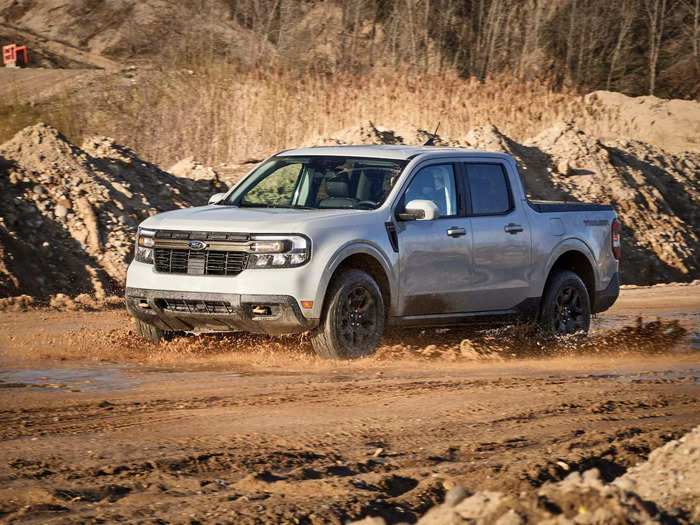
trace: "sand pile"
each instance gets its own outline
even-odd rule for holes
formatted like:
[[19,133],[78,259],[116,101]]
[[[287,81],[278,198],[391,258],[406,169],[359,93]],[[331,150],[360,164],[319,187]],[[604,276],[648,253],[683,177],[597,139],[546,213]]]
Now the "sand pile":
[[0,148],[0,297],[27,294],[36,297],[45,297],[61,292],[74,296],[85,292],[99,298],[119,291],[124,282],[126,267],[132,255],[136,224],[154,213],[179,207],[205,204],[211,193],[224,189],[216,176],[195,180],[176,177],[138,158],[135,153],[107,138],[99,137],[89,140],[80,148],[72,144],[56,130],[44,124],[38,124],[23,130]]
[[[128,263],[132,254],[136,224],[152,214],[174,208],[204,204],[212,193],[225,190],[224,180],[229,184],[253,167],[257,159],[211,169],[188,157],[171,168],[175,175],[141,160],[134,152],[108,138],[96,137],[77,148],[50,126],[38,124],[20,132],[0,148],[0,297],[27,295],[41,299],[61,292],[74,297],[84,292],[99,298],[121,292]],[[534,199],[585,201],[613,204],[624,224],[622,276],[623,283],[638,284],[693,280],[700,270],[697,226],[700,222],[700,153],[687,152],[674,154],[639,141],[621,140],[604,142],[568,124],[561,123],[520,144],[491,126],[477,128],[461,139],[435,137],[436,145],[465,147],[510,153],[518,161],[528,194]],[[387,129],[368,121],[312,142],[318,144],[423,144],[433,132],[406,125]]]
[[[696,467],[700,459],[700,426],[679,440],[673,441],[651,453],[647,461],[633,468],[609,484],[602,480],[597,468],[582,473],[574,472],[560,482],[545,484],[535,492],[526,492],[516,495],[492,491],[479,491],[473,494],[457,484],[447,492],[443,504],[435,507],[418,521],[418,525],[459,524],[486,524],[517,525],[529,523],[567,524],[632,523],[696,523],[700,517],[700,508],[696,505],[700,495],[700,478]],[[385,525],[383,518],[367,518],[354,523],[358,525]],[[569,464],[558,460],[559,469],[570,470]]]
[[[693,280],[700,270],[700,256],[697,226],[700,222],[700,153],[688,152],[672,153],[643,142],[631,140],[602,141],[569,124],[561,123],[520,144],[506,136],[493,126],[476,127],[461,139],[436,137],[435,145],[454,146],[510,153],[518,162],[528,195],[534,199],[613,204],[623,223],[623,248],[622,279],[624,283],[637,284]],[[320,145],[345,144],[422,144],[431,136],[428,131],[404,126],[394,129],[380,127],[364,121],[358,126],[341,131],[328,138],[319,138],[311,142]]]
[[652,96],[630,97],[618,92],[602,91],[595,91],[585,96],[585,112],[576,122],[587,131],[605,140],[616,140],[619,136],[652,144],[674,153],[689,151],[700,152],[700,102],[691,100],[663,99]]
[[425,130],[409,125],[401,125],[391,128],[377,126],[370,121],[363,121],[358,125],[336,132],[327,137],[317,137],[311,140],[309,145],[326,146],[357,144],[425,144],[433,135],[436,146],[443,146],[460,147],[460,141],[448,138],[433,134],[434,130]]

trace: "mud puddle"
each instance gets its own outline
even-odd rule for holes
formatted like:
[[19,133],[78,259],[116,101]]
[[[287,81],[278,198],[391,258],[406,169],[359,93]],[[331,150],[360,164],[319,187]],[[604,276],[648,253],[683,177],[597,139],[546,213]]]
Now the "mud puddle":
[[589,375],[585,378],[590,379],[623,383],[663,383],[667,382],[680,383],[686,383],[692,385],[700,383],[700,369],[682,365],[664,369],[654,369],[641,371],[637,370],[613,374],[608,373]]
[[86,392],[101,392],[130,390],[149,383],[177,380],[187,381],[192,380],[200,381],[210,375],[215,374],[217,378],[231,378],[240,377],[244,374],[232,372],[184,372],[173,369],[158,367],[144,367],[129,364],[86,362],[74,362],[67,366],[61,362],[45,361],[30,367],[16,366],[5,366],[0,369],[0,395],[21,389],[25,391]]

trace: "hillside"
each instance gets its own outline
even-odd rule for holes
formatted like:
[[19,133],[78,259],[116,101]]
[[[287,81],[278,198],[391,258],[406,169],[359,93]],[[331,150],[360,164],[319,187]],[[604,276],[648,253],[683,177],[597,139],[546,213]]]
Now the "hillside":
[[395,72],[406,68],[422,73],[458,72],[462,77],[482,79],[507,71],[516,81],[549,80],[558,88],[571,87],[583,91],[606,89],[633,95],[652,94],[667,98],[696,99],[700,93],[700,60],[698,56],[698,6],[692,2],[624,2],[560,0],[553,2],[520,2],[509,0],[417,0],[408,4],[395,0],[306,1],[252,0],[192,0],[168,3],[157,0],[113,0],[107,3],[84,0],[0,0],[0,40],[23,38],[31,45],[35,67],[111,67],[118,65],[148,64],[166,68],[209,61],[220,56],[237,65],[287,67],[331,74],[364,72],[381,67]]

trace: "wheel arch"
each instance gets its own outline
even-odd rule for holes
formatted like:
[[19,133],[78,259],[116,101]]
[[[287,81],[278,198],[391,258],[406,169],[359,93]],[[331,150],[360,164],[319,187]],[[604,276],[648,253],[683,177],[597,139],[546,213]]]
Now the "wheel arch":
[[393,302],[397,296],[396,283],[390,262],[386,258],[378,248],[370,244],[360,243],[346,246],[339,250],[333,258],[322,280],[317,297],[320,307],[321,316],[326,304],[327,294],[331,284],[336,277],[346,269],[353,268],[364,271],[374,278],[380,288],[385,304],[385,315],[389,315],[392,309]]
[[563,243],[550,258],[547,265],[546,277],[542,291],[543,296],[552,277],[557,270],[568,270],[578,275],[583,281],[586,287],[589,297],[590,305],[594,304],[598,278],[596,273],[593,254],[590,250],[583,242],[572,239],[568,242]]

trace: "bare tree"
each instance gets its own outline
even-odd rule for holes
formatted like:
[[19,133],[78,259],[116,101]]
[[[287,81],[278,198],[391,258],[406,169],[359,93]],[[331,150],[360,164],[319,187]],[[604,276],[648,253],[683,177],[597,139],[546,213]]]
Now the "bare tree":
[[669,0],[643,0],[644,7],[646,14],[647,27],[649,32],[649,46],[648,57],[649,79],[649,94],[653,96],[656,86],[656,79],[659,55],[662,45],[664,33],[664,28],[669,5]]
[[696,70],[700,75],[700,58],[699,54],[700,34],[700,0],[681,0],[681,5],[683,9],[692,20],[690,28],[690,37],[693,53],[693,57],[696,69]]
[[626,41],[629,36],[636,17],[636,12],[634,6],[634,0],[624,0],[620,7],[620,24],[615,46],[611,56],[608,75],[606,83],[606,89],[610,91],[613,77],[615,73],[621,53]]

